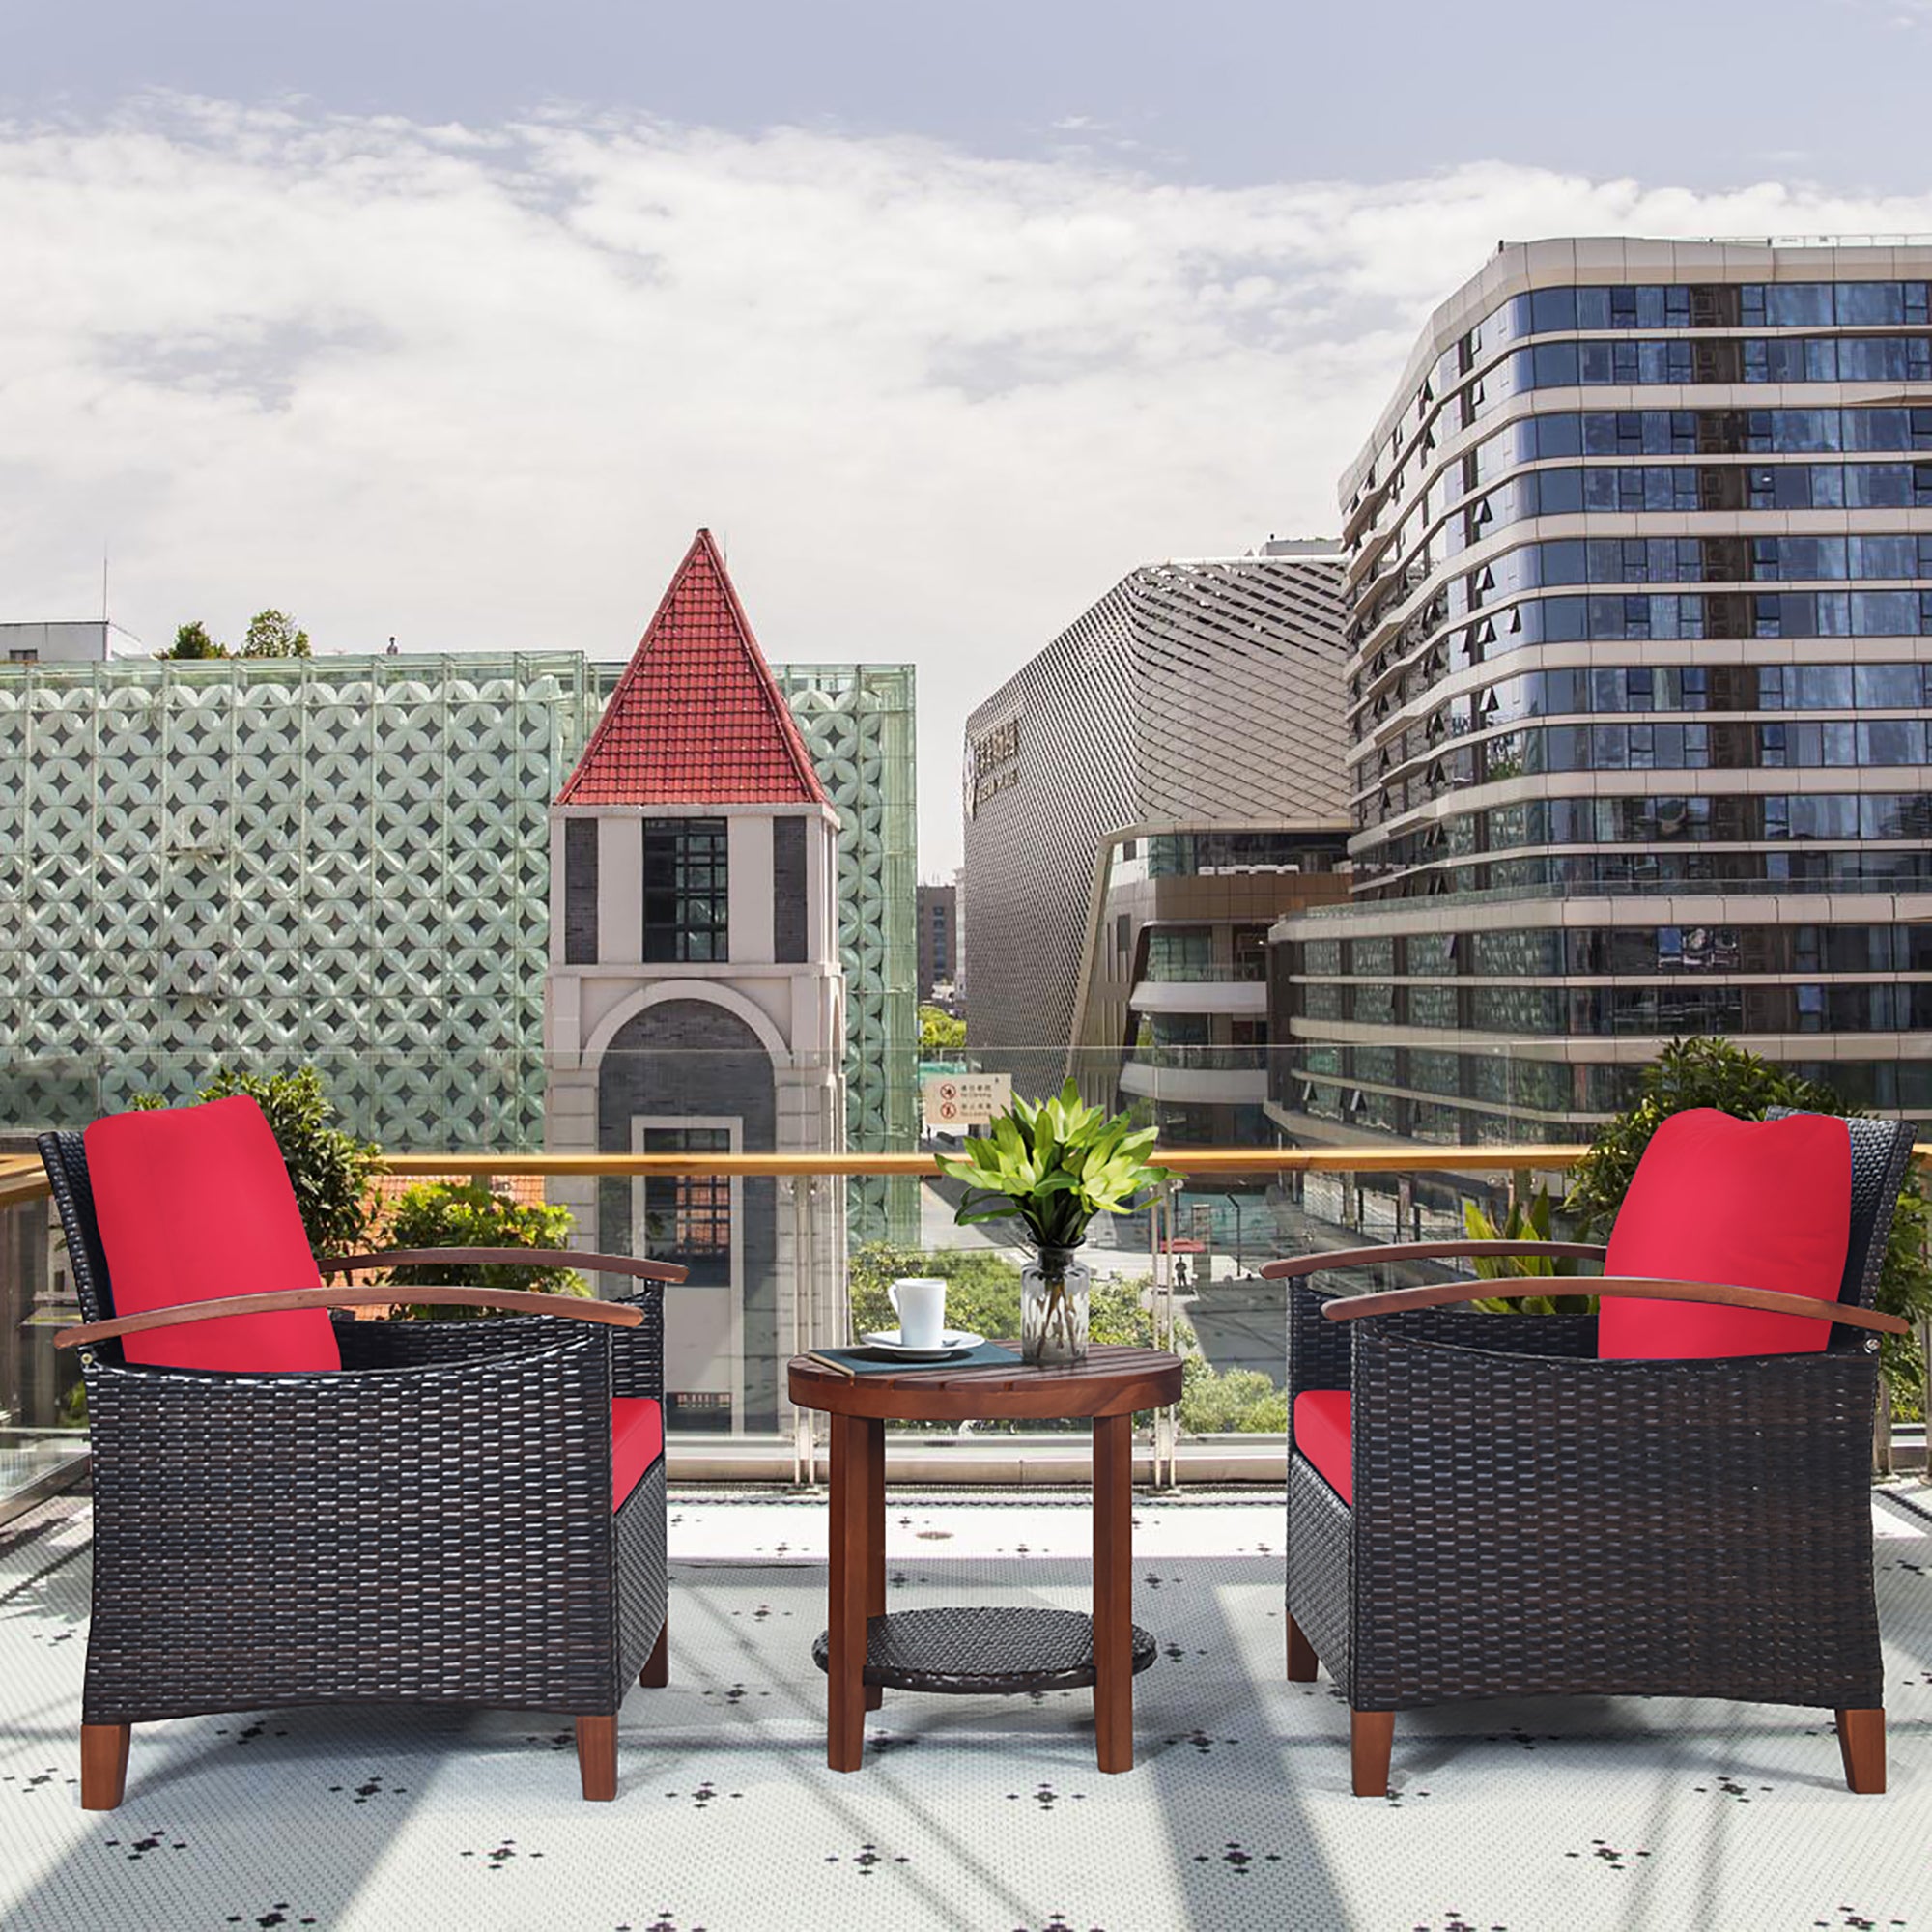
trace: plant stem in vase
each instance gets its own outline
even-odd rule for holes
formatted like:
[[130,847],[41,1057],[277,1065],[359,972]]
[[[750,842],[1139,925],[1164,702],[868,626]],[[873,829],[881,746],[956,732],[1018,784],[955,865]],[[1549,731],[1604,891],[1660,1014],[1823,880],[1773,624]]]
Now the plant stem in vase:
[[1022,1271],[1022,1358],[1032,1364],[1056,1365],[1078,1363],[1087,1357],[1091,1270],[1075,1258],[1075,1249],[1043,1245]]

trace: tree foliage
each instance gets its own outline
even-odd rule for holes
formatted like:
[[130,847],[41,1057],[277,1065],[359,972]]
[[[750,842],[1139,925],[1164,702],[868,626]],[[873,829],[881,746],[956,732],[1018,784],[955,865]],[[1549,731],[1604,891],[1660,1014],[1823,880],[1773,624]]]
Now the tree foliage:
[[225,647],[213,639],[201,620],[190,620],[178,627],[173,644],[169,649],[156,653],[157,658],[176,660],[202,660],[227,658],[229,654]]
[[257,612],[249,621],[239,656],[245,659],[275,659],[307,658],[312,655],[309,636],[283,611],[270,608]]
[[[522,1202],[475,1182],[426,1182],[404,1192],[389,1217],[386,1243],[397,1248],[476,1247],[562,1249],[574,1226],[571,1210],[559,1205]],[[400,1266],[389,1270],[389,1284],[400,1289],[435,1285],[474,1286],[588,1297],[595,1292],[582,1275],[566,1266],[523,1266],[506,1264],[437,1264]],[[444,1305],[400,1304],[397,1312],[409,1319],[440,1320],[485,1318],[497,1311]]]
[[[291,1072],[257,1076],[223,1066],[195,1095],[202,1103],[243,1094],[257,1100],[276,1140],[288,1171],[312,1252],[320,1260],[355,1249],[366,1236],[371,1179],[381,1148],[341,1129],[318,1070],[306,1065]],[[146,1094],[135,1097],[137,1108],[158,1108],[167,1104],[159,1094]]]
[[922,1004],[919,1009],[920,1030],[920,1050],[923,1057],[932,1059],[949,1057],[963,1050],[966,1042],[966,1024],[934,1004]]
[[1183,1367],[1183,1387],[1179,1408],[1179,1427],[1190,1435],[1232,1434],[1285,1434],[1288,1422],[1287,1389],[1276,1387],[1267,1375],[1255,1369],[1236,1369],[1218,1373],[1201,1355],[1188,1355]]

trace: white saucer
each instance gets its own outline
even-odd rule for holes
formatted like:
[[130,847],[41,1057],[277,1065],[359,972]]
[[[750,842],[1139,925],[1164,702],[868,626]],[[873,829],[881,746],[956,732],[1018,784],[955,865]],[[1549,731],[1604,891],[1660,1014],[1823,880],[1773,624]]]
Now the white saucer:
[[940,1346],[932,1348],[910,1348],[899,1340],[900,1331],[882,1331],[865,1334],[862,1339],[867,1348],[914,1359],[939,1359],[976,1348],[984,1341],[982,1336],[965,1331],[942,1330]]

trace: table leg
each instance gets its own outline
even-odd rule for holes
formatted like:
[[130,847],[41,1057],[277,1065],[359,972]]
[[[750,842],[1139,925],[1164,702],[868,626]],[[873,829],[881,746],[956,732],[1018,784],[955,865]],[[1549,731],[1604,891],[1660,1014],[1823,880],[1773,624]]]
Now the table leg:
[[[867,1554],[867,1561],[866,1606],[868,1618],[886,1613],[885,1554],[885,1464],[883,1419],[867,1419],[861,1424],[867,1432],[867,1486],[865,1512]],[[867,1711],[880,1709],[883,1703],[883,1687],[865,1686],[864,1706]]]
[[1093,1633],[1095,1670],[1094,1700],[1097,1764],[1102,1773],[1126,1772],[1133,1767],[1131,1575],[1131,1416],[1124,1414],[1094,1418],[1093,1426],[1094,1489]]
[[829,1563],[828,1765],[838,1771],[859,1770],[863,1759],[866,1700],[862,1675],[867,1645],[867,1605],[871,1535],[869,1529],[873,1452],[882,1431],[865,1418],[834,1414],[831,1419],[831,1478]]

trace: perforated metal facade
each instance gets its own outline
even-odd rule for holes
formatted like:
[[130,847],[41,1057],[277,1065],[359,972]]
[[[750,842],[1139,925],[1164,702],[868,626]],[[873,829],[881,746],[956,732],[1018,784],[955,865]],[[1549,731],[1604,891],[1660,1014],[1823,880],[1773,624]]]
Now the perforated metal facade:
[[1151,564],[1132,573],[973,712],[966,732],[965,926],[971,933],[968,1039],[977,1051],[1041,1085],[1064,1069],[1095,937],[1107,840],[1127,828],[1340,827],[1347,817],[1343,784],[1341,560],[1332,552]]

